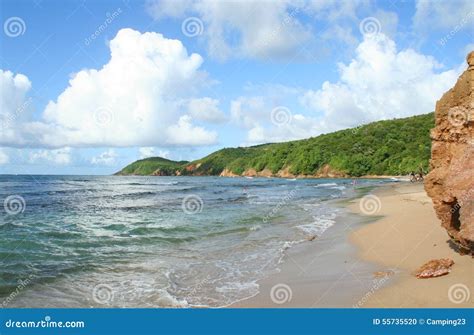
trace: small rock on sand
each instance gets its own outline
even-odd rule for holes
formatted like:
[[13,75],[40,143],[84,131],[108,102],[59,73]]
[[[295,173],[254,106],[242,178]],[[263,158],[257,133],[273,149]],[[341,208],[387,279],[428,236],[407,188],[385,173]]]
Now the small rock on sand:
[[388,271],[377,271],[373,273],[375,279],[376,278],[382,278],[391,276],[395,274],[395,272],[391,270],[386,270]]
[[447,258],[443,259],[437,259],[431,260],[423,265],[415,271],[416,278],[427,278],[436,277],[448,274],[451,270],[451,266],[455,263],[452,259]]

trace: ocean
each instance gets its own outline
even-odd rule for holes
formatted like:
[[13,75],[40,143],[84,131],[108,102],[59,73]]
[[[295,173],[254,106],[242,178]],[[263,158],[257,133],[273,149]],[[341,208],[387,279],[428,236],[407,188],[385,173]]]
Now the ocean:
[[68,176],[21,176],[1,175],[0,180],[0,199],[2,203],[0,221],[0,305],[8,307],[224,307],[259,293],[258,281],[278,272],[288,249],[315,236],[320,237],[335,224],[342,208],[333,204],[337,200],[356,196],[357,189],[384,184],[387,180],[358,180],[356,185],[349,179],[287,179],[265,178]]

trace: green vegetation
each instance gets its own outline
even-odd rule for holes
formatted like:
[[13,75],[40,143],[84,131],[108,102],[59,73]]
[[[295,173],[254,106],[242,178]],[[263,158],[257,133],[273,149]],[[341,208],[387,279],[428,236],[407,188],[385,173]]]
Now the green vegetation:
[[288,169],[293,175],[316,175],[324,168],[349,176],[378,175],[392,175],[407,174],[411,171],[417,171],[421,167],[427,172],[431,149],[430,129],[434,127],[434,113],[406,118],[375,122],[356,128],[348,129],[303,140],[281,143],[267,144],[245,148],[225,148],[196,161],[190,163],[184,162],[175,162],[158,158],[151,158],[138,161],[126,167],[118,174],[151,174],[158,169],[165,171],[170,174],[195,175],[218,175],[225,169],[239,175],[250,168],[259,172],[265,169],[269,170],[274,174],[283,169]]
[[159,157],[152,157],[140,160],[139,160],[129,165],[119,172],[118,171],[117,175],[150,175],[154,174],[167,175],[174,175],[176,171],[180,169],[190,162],[182,161],[178,162],[166,159]]

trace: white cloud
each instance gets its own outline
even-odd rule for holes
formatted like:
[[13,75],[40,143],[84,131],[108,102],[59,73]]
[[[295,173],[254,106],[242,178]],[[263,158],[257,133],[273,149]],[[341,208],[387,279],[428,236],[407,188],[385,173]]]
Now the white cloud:
[[0,165],[3,165],[8,163],[9,161],[9,157],[6,152],[2,149],[0,149]]
[[471,0],[454,0],[450,1],[428,0],[417,0],[416,5],[416,11],[413,19],[415,28],[422,31],[432,32],[435,29],[453,29],[459,26],[459,29],[468,29],[473,26],[474,16],[474,7]]
[[151,147],[142,147],[140,148],[139,149],[140,159],[142,159],[152,157],[160,157],[169,159],[170,153],[170,151],[166,150],[158,150],[158,152],[156,152],[155,148]]
[[297,48],[301,46],[311,38],[312,32],[295,17],[301,8],[297,7],[298,3],[294,3],[290,1],[278,1],[270,3],[259,0],[252,0],[246,1],[244,6],[241,1],[215,1],[211,0],[189,1],[180,1],[162,0],[160,1],[148,1],[147,8],[150,15],[156,19],[161,19],[165,17],[184,18],[188,15],[197,15],[203,22],[204,29],[203,33],[208,45],[209,54],[218,59],[225,59],[231,56],[267,57],[278,58],[296,55]]
[[66,147],[66,148],[57,149],[53,150],[42,150],[34,151],[29,154],[29,162],[34,164],[37,163],[44,163],[49,164],[51,163],[59,165],[68,165],[72,162],[71,153],[71,148]]
[[[140,33],[131,29],[122,29],[110,43],[111,59],[101,70],[84,70],[75,75],[67,89],[58,97],[57,102],[50,102],[45,111],[45,119],[72,131],[67,131],[66,141],[71,141],[70,145],[122,146],[172,144],[177,143],[162,135],[167,133],[167,129],[178,121],[181,113],[178,107],[178,99],[194,89],[201,75],[198,70],[203,60],[198,54],[189,55],[180,41],[168,39],[157,33]],[[189,126],[187,140],[179,141],[180,145],[200,145],[202,135],[210,135],[206,130]],[[199,131],[195,134],[191,133],[195,130]]]
[[274,99],[267,96],[241,97],[231,102],[231,118],[234,123],[248,129],[246,144],[284,141],[305,138],[341,129],[348,128],[378,120],[396,118],[428,113],[434,110],[437,99],[454,84],[461,71],[466,67],[463,63],[458,69],[445,69],[433,57],[421,54],[411,49],[397,50],[395,43],[382,33],[365,39],[357,46],[355,57],[346,64],[339,64],[339,80],[333,82],[325,81],[319,89],[302,91],[295,89],[294,94],[299,96],[301,107],[293,107],[288,110],[291,114],[287,123],[277,124],[270,121]]
[[223,112],[219,108],[219,101],[216,99],[212,99],[208,97],[193,99],[189,101],[188,106],[189,115],[197,120],[205,121],[213,123],[219,123],[225,121],[225,116]]
[[[318,124],[314,118],[296,113],[292,113],[291,109],[284,106],[275,106],[269,102],[274,100],[265,96],[259,96],[247,97],[243,96],[236,99],[231,102],[231,120],[236,125],[248,129],[246,140],[242,145],[251,145],[269,142],[279,142],[307,138],[312,136],[321,131]],[[273,111],[282,110],[282,122],[280,124],[275,116]],[[285,91],[295,94],[300,91],[290,88],[286,88]]]
[[295,114],[291,116],[291,122],[277,126],[263,126],[259,124],[249,130],[247,136],[245,145],[259,144],[273,142],[280,142],[308,138],[317,134],[321,133],[322,129],[316,119],[300,114]]
[[[168,39],[157,33],[140,33],[131,29],[121,29],[110,43],[111,60],[100,69],[86,69],[77,73],[70,79],[68,87],[59,96],[56,101],[50,101],[47,105],[40,121],[33,121],[27,118],[21,122],[15,118],[15,125],[9,127],[0,134],[0,143],[7,146],[80,147],[92,147],[161,146],[172,145],[189,146],[209,144],[217,140],[216,134],[201,127],[195,127],[188,118],[184,124],[181,119],[187,112],[182,105],[182,100],[189,100],[200,87],[206,82],[207,74],[199,70],[203,60],[197,53],[189,55],[181,42],[177,40]],[[31,85],[24,75],[14,75],[9,71],[0,73],[1,79],[2,114],[12,115],[26,100],[26,94]],[[176,140],[175,134],[168,138],[169,129],[176,129],[178,125],[184,125],[187,133],[185,139]]]
[[244,2],[237,0],[216,1],[212,0],[179,1],[171,0],[148,0],[146,6],[148,13],[156,20],[167,18],[184,21],[187,17],[197,17],[202,22],[202,33],[198,38],[207,44],[208,52],[212,57],[222,60],[233,57],[246,57],[263,59],[290,60],[311,60],[329,57],[328,53],[337,52],[345,45],[352,47],[356,38],[353,33],[357,30],[363,14],[377,17],[383,25],[383,32],[391,36],[395,33],[398,20],[397,13],[379,9],[375,10],[374,2],[370,0],[335,1],[331,0],[300,0],[296,1],[286,0],[273,1],[249,0]]
[[17,129],[22,128],[22,122],[29,119],[31,115],[31,99],[26,97],[31,87],[31,82],[25,75],[21,74],[14,75],[11,71],[4,71],[0,69],[0,142],[9,142],[19,146],[24,141],[17,136]]
[[153,147],[143,147],[139,148],[140,159],[148,158],[151,157],[155,156],[155,152]]
[[95,165],[100,165],[111,166],[116,164],[116,159],[118,156],[114,149],[110,149],[104,152],[103,152],[97,156],[93,157],[92,156],[91,163]]
[[231,102],[230,112],[231,114],[231,120],[236,124],[243,127],[247,128],[251,128],[255,127],[259,125],[260,121],[270,121],[271,113],[271,109],[268,105],[266,107],[265,98],[261,96],[257,96],[255,97],[240,97],[232,101]]
[[460,69],[442,71],[442,66],[432,57],[421,54],[411,49],[397,51],[395,43],[383,34],[366,38],[356,49],[356,57],[347,65],[339,64],[340,79],[337,83],[325,82],[319,90],[310,90],[304,94],[300,102],[305,106],[323,115],[319,118],[321,125],[330,130],[341,129],[376,120],[394,118],[426,113],[434,110],[436,100],[456,82]]
[[192,142],[195,145],[210,145],[216,143],[217,139],[217,133],[214,131],[208,131],[201,127],[193,126],[191,122],[192,118],[187,115],[181,117],[175,125],[168,127],[167,132],[167,143],[171,145],[185,146]]

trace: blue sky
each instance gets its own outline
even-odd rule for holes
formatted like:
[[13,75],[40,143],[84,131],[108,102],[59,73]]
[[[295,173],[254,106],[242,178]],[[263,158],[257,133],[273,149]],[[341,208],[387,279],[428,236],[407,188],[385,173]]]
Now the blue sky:
[[224,147],[283,141],[304,138],[377,120],[408,116],[430,112],[443,92],[450,88],[464,68],[466,52],[474,49],[474,6],[467,1],[327,1],[244,1],[95,1],[3,0],[0,5],[0,16],[3,29],[0,33],[0,173],[108,174],[139,158],[158,155],[174,159],[196,159]]

